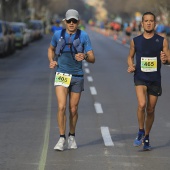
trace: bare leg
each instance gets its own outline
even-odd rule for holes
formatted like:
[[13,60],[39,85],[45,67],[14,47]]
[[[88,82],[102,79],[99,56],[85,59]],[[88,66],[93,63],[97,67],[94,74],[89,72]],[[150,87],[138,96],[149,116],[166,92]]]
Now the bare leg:
[[148,96],[147,111],[146,124],[146,128],[145,135],[149,135],[151,129],[154,121],[154,114],[155,108],[157,101],[158,97],[157,96],[149,95]]
[[59,131],[60,135],[64,135],[66,130],[66,113],[65,115],[66,107],[67,99],[68,89],[62,86],[56,86],[56,93],[58,104],[57,120],[58,121]]
[[81,93],[77,93],[71,92],[69,93],[70,101],[69,99],[69,104],[70,118],[69,116],[70,120],[69,122],[70,124],[70,133],[73,134],[75,133],[75,130],[78,118],[78,106],[81,95]]
[[140,129],[144,129],[145,120],[145,116],[146,102],[147,91],[147,87],[142,85],[138,85],[140,86],[136,86],[136,93],[138,101],[138,105],[137,114],[139,127]]

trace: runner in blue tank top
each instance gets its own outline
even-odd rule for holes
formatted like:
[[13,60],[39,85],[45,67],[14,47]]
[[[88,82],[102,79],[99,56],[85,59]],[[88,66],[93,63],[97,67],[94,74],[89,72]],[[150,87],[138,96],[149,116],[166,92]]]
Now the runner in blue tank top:
[[[168,48],[168,41],[164,38],[154,33],[156,23],[154,14],[150,12],[143,13],[142,21],[142,25],[144,30],[143,34],[136,37],[131,41],[130,47],[130,51],[128,57],[128,70],[129,74],[134,72],[134,80],[136,92],[138,103],[137,115],[138,119],[139,129],[137,136],[133,144],[135,146],[140,146],[143,141],[144,147],[143,145],[143,150],[152,150],[149,141],[149,134],[152,127],[154,121],[154,117],[155,107],[157,102],[158,96],[160,96],[162,92],[161,83],[161,63],[166,64],[170,64],[170,52]],[[145,109],[147,114],[145,120]],[[136,57],[134,64],[134,56]]]
[[[82,61],[85,60],[90,63],[95,63],[95,58],[90,41],[88,34],[84,31],[80,31],[77,29],[80,21],[78,11],[74,10],[75,9],[71,9],[66,12],[66,16],[64,20],[65,25],[67,30],[60,31],[56,31],[53,36],[51,42],[50,46],[48,49],[48,58],[50,63],[49,66],[52,69],[56,67],[55,85],[56,95],[58,103],[58,111],[57,116],[60,136],[59,140],[53,149],[63,151],[66,145],[66,134],[65,136],[66,130],[66,109],[67,97],[69,97],[69,110],[70,114],[69,119],[69,130],[68,145],[68,149],[76,149],[77,145],[75,139],[75,133],[76,125],[78,118],[78,105],[81,97],[81,93],[84,89],[84,81],[82,65]],[[57,54],[57,60],[55,60],[55,54]],[[62,37],[61,35],[62,32]]]

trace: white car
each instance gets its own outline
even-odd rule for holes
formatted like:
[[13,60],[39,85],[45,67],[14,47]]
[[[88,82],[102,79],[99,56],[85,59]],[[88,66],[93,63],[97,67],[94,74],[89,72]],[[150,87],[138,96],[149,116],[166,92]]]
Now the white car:
[[36,38],[34,39],[39,39],[43,37],[44,33],[44,26],[43,21],[39,20],[30,20],[28,24],[30,29],[34,30],[35,32],[35,33]]
[[23,37],[23,46],[24,46],[28,45],[31,40],[31,36],[29,30],[28,32],[27,27],[25,23],[21,22],[13,22],[10,24],[15,25],[16,25],[20,27],[22,31]]

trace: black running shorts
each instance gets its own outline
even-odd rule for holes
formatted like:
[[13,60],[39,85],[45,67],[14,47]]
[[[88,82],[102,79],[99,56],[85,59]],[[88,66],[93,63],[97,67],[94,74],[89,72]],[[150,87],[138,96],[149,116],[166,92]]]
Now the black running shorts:
[[134,80],[135,86],[143,85],[147,87],[147,93],[151,95],[157,96],[161,96],[162,92],[162,88],[161,85],[160,85],[156,82],[151,82],[134,79],[136,80]]

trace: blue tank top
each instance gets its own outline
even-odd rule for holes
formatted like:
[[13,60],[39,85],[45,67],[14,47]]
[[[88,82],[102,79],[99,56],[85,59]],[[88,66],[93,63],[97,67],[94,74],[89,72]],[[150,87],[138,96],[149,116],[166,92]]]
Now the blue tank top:
[[[134,41],[136,56],[136,69],[134,75],[134,79],[140,80],[148,82],[156,82],[159,84],[161,84],[161,66],[160,53],[163,49],[163,42],[164,38],[156,34],[151,38],[150,39],[146,39],[144,38],[143,34],[138,36],[133,39]],[[156,71],[149,72],[145,72],[141,70],[141,58],[144,57],[153,59],[155,56],[157,61],[157,66]]]

